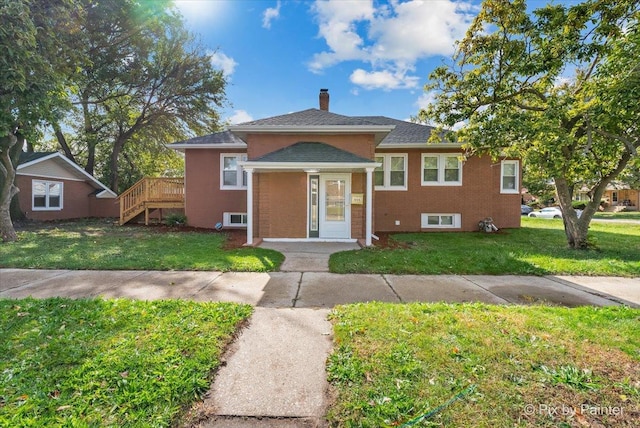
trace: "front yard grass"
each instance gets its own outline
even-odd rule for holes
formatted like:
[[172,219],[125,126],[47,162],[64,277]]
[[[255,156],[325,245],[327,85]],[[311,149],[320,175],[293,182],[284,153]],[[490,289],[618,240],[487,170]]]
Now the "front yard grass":
[[[465,427],[538,427],[601,426],[638,427],[640,419],[640,311],[625,307],[581,308],[494,306],[479,304],[397,304],[370,303],[336,307],[330,316],[334,325],[334,351],[328,360],[328,376],[336,395],[328,415],[331,426],[342,427],[438,426]],[[462,392],[463,397],[423,421],[422,417]]]
[[337,253],[331,256],[329,265],[332,272],[339,273],[441,274],[486,274],[547,275],[551,274],[592,275],[631,277],[640,276],[640,225],[614,223],[592,222],[590,228],[590,239],[595,248],[587,251],[568,250],[562,220],[522,218],[522,228],[505,230],[492,234],[477,232],[414,233],[398,234],[390,237],[406,248],[372,248],[358,251]]
[[640,220],[640,212],[636,211],[631,211],[629,212],[616,212],[618,213],[610,212],[599,212],[595,213],[594,218],[597,219],[604,219],[627,220]]
[[19,241],[0,245],[0,267],[9,268],[80,269],[130,270],[204,270],[227,271],[273,271],[278,269],[285,257],[280,253],[272,250],[258,248],[224,249],[226,234],[209,231],[185,231],[139,226],[117,226],[113,222],[102,220],[88,220],[56,223],[39,223],[18,231]]
[[43,300],[0,300],[0,427],[93,426],[170,426],[186,407],[208,390],[213,372],[220,364],[221,353],[241,322],[249,317],[252,311],[251,306],[226,303],[197,303],[180,300],[151,302],[123,300],[76,300],[56,298]]

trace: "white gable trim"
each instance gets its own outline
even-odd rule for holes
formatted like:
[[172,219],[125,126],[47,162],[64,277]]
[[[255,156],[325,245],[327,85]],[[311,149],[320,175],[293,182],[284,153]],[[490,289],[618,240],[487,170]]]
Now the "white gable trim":
[[[101,198],[116,198],[117,194],[103,184],[94,177],[86,172],[73,162],[66,157],[59,153],[52,153],[52,154],[24,163],[18,166],[16,173],[19,173],[21,170],[33,165],[49,160],[57,158],[69,165],[76,174],[80,177],[80,181],[89,181],[95,184],[102,191],[97,194],[96,197]],[[59,178],[57,177],[47,177],[50,178]],[[27,174],[19,174],[23,176]]]

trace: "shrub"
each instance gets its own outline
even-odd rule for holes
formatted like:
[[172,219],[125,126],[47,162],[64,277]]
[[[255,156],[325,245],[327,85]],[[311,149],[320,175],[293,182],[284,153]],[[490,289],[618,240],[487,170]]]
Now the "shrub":
[[187,221],[187,217],[184,214],[180,213],[171,213],[166,217],[165,221],[168,226],[182,226],[186,225]]
[[575,209],[585,210],[586,206],[587,203],[583,201],[574,201],[572,203],[572,207]]

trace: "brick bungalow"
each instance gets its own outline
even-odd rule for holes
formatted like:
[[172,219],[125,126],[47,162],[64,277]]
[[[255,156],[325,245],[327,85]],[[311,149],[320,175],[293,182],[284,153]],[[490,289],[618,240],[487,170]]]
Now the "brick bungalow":
[[18,194],[21,208],[27,217],[36,220],[56,220],[89,217],[117,217],[119,213],[117,195],[103,184],[60,153],[54,152],[21,153],[16,173],[17,186],[21,190]]
[[490,216],[499,228],[515,228],[520,226],[520,191],[521,171],[519,159],[502,159],[495,162],[488,156],[463,159],[461,145],[451,143],[427,144],[432,127],[379,116],[346,116],[329,112],[329,91],[320,90],[319,107],[230,126],[228,130],[176,143],[169,146],[185,153],[185,213],[191,226],[213,228],[219,223],[224,227],[247,227],[247,245],[264,240],[307,240],[360,241],[371,246],[373,231],[406,232],[429,231],[476,231],[480,220]]

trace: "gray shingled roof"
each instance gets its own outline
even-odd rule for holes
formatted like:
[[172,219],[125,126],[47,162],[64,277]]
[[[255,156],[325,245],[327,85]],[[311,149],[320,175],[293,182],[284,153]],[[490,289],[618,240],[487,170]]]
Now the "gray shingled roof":
[[[425,144],[430,137],[433,127],[380,116],[345,116],[313,108],[297,112],[257,120],[243,123],[236,125],[241,127],[280,126],[284,127],[327,126],[395,126],[393,130],[386,135],[380,143],[384,145],[419,144]],[[208,135],[194,138],[169,145],[188,144],[238,144],[242,145],[247,144],[238,136],[228,130]]]
[[31,152],[29,153],[25,152],[21,152],[18,163],[18,165],[24,164],[56,153],[57,152]]
[[175,143],[169,144],[169,146],[173,145],[192,144],[209,144],[213,145],[218,144],[247,144],[240,138],[227,130],[225,131],[219,132],[203,136],[195,137],[187,140],[181,141]]
[[294,162],[298,163],[313,162],[342,163],[371,163],[373,161],[324,143],[316,142],[299,142],[292,145],[267,154],[251,161],[260,162]]
[[395,129],[390,132],[382,141],[381,144],[387,144],[391,145],[396,144],[410,144],[414,143],[418,144],[427,142],[431,135],[431,133],[434,128],[430,126],[394,119],[382,116],[363,116],[359,118],[381,125],[395,125]]
[[314,108],[288,114],[276,116],[238,124],[238,126],[246,127],[251,126],[356,126],[363,125],[368,126],[381,124],[370,121],[363,117],[355,117],[345,116]]

